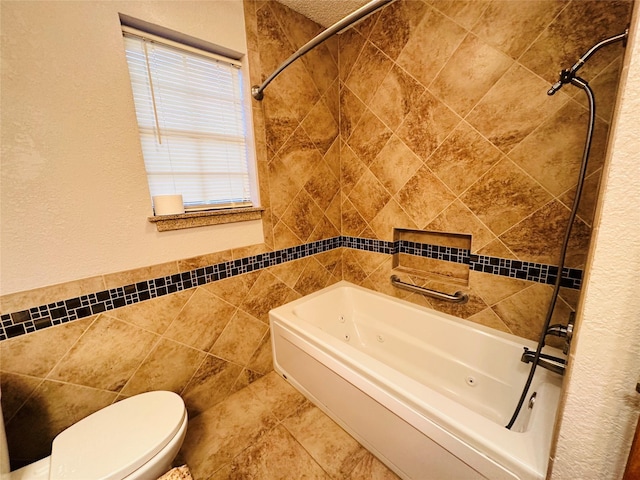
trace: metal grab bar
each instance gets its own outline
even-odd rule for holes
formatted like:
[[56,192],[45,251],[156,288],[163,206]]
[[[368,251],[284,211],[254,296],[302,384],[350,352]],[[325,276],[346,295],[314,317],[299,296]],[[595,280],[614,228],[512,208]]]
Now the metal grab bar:
[[393,274],[390,278],[392,284],[398,288],[404,289],[412,292],[417,293],[434,298],[455,303],[466,303],[469,299],[469,295],[461,291],[457,291],[452,295],[411,284],[401,281],[399,277]]

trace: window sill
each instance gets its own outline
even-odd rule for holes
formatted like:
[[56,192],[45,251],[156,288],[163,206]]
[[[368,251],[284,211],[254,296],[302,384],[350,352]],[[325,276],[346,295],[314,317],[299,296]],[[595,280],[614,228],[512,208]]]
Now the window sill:
[[164,215],[148,217],[148,222],[155,223],[158,232],[175,230],[230,223],[257,220],[261,219],[264,208],[255,207],[245,208],[215,210],[192,212],[182,214],[170,215]]

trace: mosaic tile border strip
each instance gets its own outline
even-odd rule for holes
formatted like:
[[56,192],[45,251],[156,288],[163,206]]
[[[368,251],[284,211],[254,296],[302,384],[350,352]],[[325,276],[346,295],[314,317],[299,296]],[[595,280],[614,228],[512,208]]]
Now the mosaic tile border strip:
[[[339,236],[293,247],[208,266],[177,274],[157,278],[44,305],[36,306],[26,310],[2,315],[0,319],[0,341],[90,316],[117,308],[239,275],[343,247],[387,254],[403,253],[458,263],[468,264],[471,270],[546,284],[555,284],[558,272],[557,266],[472,254],[466,249],[404,241],[391,242],[357,237]],[[561,286],[574,289],[581,288],[583,271],[576,269],[563,268]]]
[[470,264],[470,251],[467,249],[429,244],[407,241],[399,241],[397,246],[397,253],[403,253],[435,259],[457,263]]
[[3,314],[0,318],[0,341],[36,331],[52,326],[62,324],[114,309],[209,283],[332,250],[342,246],[341,237],[332,238],[216,264],[177,274],[157,278],[40,306],[9,314]]
[[[470,255],[470,269],[481,272],[552,285],[556,283],[558,272],[558,267],[544,264],[478,255]],[[582,285],[583,270],[564,267],[562,271],[561,286],[572,289],[580,289]]]
[[393,254],[397,252],[399,242],[390,242],[382,240],[357,237],[341,236],[342,247],[363,250],[378,253]]
[[[466,249],[402,241],[396,248],[397,253],[404,253],[458,263],[468,264],[470,269],[475,271],[552,285],[557,281],[558,267],[552,265],[480,255],[473,255]],[[581,289],[583,274],[582,270],[564,267],[562,273],[561,286],[573,289]]]

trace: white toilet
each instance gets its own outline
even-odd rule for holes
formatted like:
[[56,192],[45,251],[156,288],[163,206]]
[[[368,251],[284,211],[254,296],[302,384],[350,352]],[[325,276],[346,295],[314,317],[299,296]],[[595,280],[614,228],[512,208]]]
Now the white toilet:
[[[10,473],[0,472],[1,480],[61,480],[65,479],[86,480],[154,480],[168,471],[183,442],[187,427],[187,412],[183,401],[179,395],[166,391],[154,391],[137,395],[118,402],[94,413],[63,431],[54,439],[50,456]],[[0,431],[0,463],[6,463],[6,440],[3,427]]]

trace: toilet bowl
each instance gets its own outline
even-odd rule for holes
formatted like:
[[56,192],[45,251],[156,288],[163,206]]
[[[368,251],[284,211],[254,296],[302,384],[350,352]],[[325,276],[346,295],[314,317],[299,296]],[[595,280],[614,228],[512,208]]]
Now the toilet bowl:
[[63,431],[54,439],[50,456],[10,473],[10,480],[151,480],[159,477],[168,471],[184,440],[187,426],[187,413],[182,399],[176,393],[165,391],[155,391],[141,394],[122,400],[94,413]]

